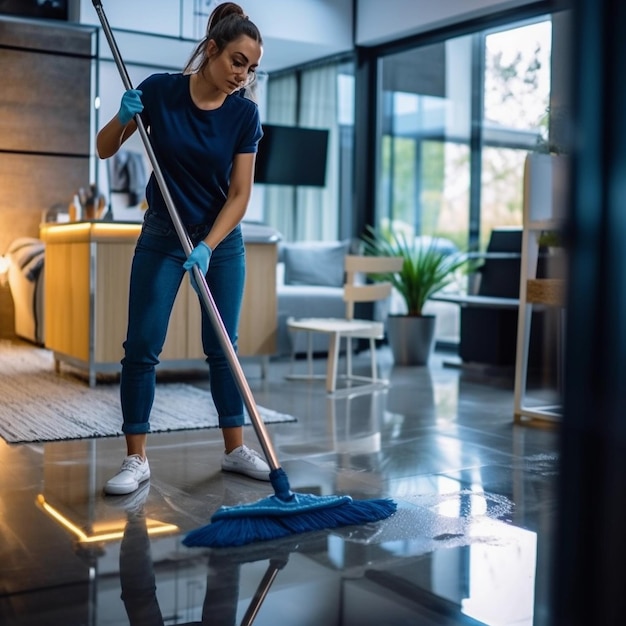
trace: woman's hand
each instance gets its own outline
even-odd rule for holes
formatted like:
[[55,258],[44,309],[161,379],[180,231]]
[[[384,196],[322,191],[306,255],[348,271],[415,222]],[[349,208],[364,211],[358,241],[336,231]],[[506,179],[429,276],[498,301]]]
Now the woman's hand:
[[117,114],[118,119],[123,126],[129,123],[133,119],[135,115],[141,113],[144,107],[141,100],[142,90],[130,89],[123,94],[121,101],[120,108]]
[[126,91],[122,97],[119,112],[97,133],[96,144],[98,156],[103,159],[111,157],[118,151],[120,147],[136,130],[137,126],[134,120],[135,115],[142,112],[144,108],[141,98],[142,90],[131,89]]
[[207,273],[212,252],[211,248],[202,240],[192,251],[182,267],[189,272],[191,284],[196,293],[200,293],[199,287],[195,278],[193,268],[198,267],[204,277]]

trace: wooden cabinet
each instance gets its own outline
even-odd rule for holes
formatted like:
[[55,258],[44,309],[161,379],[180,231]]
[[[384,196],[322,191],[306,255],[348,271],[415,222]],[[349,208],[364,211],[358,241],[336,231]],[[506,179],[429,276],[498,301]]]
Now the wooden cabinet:
[[[70,224],[44,224],[39,234],[46,245],[45,261],[46,265],[44,294],[45,308],[45,346],[54,353],[57,370],[63,362],[87,371],[90,385],[94,386],[97,372],[119,372],[127,320],[129,274],[135,243],[140,231],[140,224],[82,222]],[[247,258],[247,273],[239,335],[239,356],[244,357],[261,357],[264,367],[268,357],[275,353],[277,319],[275,282],[277,255],[276,241],[258,240],[247,236],[243,227]],[[170,321],[167,338],[161,357],[160,369],[206,367],[200,337],[201,313],[197,297],[188,281],[184,280],[176,300]]]

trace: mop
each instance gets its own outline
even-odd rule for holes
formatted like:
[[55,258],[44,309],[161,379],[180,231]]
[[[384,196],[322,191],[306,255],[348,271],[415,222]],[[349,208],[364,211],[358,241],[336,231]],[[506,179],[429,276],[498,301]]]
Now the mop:
[[[218,547],[239,546],[254,542],[276,539],[293,534],[379,521],[388,517],[396,511],[397,505],[392,499],[355,500],[347,495],[318,496],[293,492],[290,487],[288,477],[279,462],[238,359],[203,274],[198,267],[193,266],[194,277],[198,285],[200,299],[219,340],[270,469],[270,481],[275,493],[254,503],[220,507],[212,516],[209,524],[188,533],[183,540],[184,545]],[[187,258],[193,250],[193,245],[181,221],[155,155],[147,132],[140,115],[135,115],[135,121],[173,224]],[[100,0],[92,0],[126,90],[133,88]]]

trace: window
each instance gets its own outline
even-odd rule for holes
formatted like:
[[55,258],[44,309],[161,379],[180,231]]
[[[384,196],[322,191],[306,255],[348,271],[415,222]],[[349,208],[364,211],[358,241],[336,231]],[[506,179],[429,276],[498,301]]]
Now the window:
[[[434,235],[448,238],[464,249],[474,237],[485,247],[493,228],[499,226],[519,226],[522,222],[522,183],[524,158],[528,150],[535,150],[548,136],[548,115],[550,96],[551,21],[545,18],[538,21],[451,39],[383,57],[381,62],[382,90],[380,101],[380,120],[379,171],[376,208],[378,221],[414,235]],[[472,156],[481,164],[477,171],[471,167]],[[476,86],[482,80],[480,98],[475,97]],[[480,172],[479,181],[471,178],[476,171]],[[476,57],[476,49],[484,51],[481,58]],[[472,137],[472,129],[478,128],[478,136]],[[479,154],[472,155],[472,146]]]
[[551,21],[544,20],[536,23],[485,34],[484,113],[482,122],[483,134],[480,227],[481,248],[485,248],[492,229],[499,226],[522,226],[523,166],[527,151],[537,149],[538,145],[548,137],[548,116],[550,92]]
[[460,247],[466,247],[469,212],[471,66],[471,37],[463,37],[385,57],[382,62],[382,83],[381,122],[380,171],[377,208],[379,219],[412,236],[435,235],[449,238]]
[[[543,18],[502,28],[462,36],[382,56],[379,67],[382,89],[378,100],[379,134],[376,197],[376,221],[381,228],[404,232],[408,237],[434,236],[448,238],[460,249],[486,249],[493,228],[522,226],[524,160],[528,150],[537,150],[549,137],[550,72],[552,19]],[[447,314],[445,323],[439,323],[436,332],[438,341],[459,341],[458,307],[453,305],[453,315]]]

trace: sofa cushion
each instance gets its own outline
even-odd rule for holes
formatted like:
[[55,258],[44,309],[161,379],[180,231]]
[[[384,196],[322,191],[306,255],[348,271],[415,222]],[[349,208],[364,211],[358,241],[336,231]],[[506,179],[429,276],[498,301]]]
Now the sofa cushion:
[[285,266],[285,285],[309,285],[335,287],[342,287],[344,279],[344,258],[349,249],[349,240],[342,241],[326,242],[316,241],[288,243],[281,244],[281,256]]

